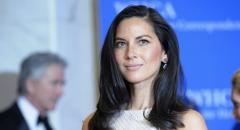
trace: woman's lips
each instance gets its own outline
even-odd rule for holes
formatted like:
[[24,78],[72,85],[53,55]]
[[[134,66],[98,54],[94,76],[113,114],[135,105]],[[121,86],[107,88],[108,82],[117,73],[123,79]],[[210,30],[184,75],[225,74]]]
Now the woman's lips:
[[142,64],[131,64],[129,65],[125,65],[126,69],[130,71],[135,71],[142,67]]

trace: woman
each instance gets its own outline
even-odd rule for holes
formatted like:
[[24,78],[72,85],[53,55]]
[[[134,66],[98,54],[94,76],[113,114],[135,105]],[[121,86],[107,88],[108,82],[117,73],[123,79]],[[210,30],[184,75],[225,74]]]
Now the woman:
[[182,97],[180,93],[183,76],[182,70],[179,57],[179,50],[177,38],[173,30],[158,12],[154,9],[141,5],[137,6],[129,6],[119,13],[114,20],[109,29],[102,49],[101,58],[101,63],[100,82],[99,86],[100,92],[100,97],[97,106],[97,110],[84,121],[83,130],[108,130],[112,129],[117,130],[154,130],[158,129],[165,130],[207,130],[206,126],[202,117],[199,113],[188,108],[182,101]]

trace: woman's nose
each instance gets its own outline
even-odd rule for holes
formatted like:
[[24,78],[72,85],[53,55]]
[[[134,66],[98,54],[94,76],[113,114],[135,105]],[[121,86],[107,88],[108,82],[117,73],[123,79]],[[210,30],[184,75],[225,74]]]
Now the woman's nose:
[[135,46],[133,45],[129,45],[127,49],[126,55],[127,59],[137,58],[135,57],[137,57],[136,50]]

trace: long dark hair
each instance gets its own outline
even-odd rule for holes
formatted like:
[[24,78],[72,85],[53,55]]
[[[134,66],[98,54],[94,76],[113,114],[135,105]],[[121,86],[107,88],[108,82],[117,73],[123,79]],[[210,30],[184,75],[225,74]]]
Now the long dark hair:
[[154,127],[166,130],[171,130],[176,129],[180,127],[184,127],[181,118],[182,113],[187,110],[186,105],[182,102],[179,89],[182,87],[183,79],[183,75],[182,68],[180,63],[179,50],[178,42],[175,34],[173,30],[160,14],[152,8],[147,7],[142,5],[136,6],[128,6],[117,15],[113,21],[107,33],[102,50],[101,54],[100,83],[99,82],[100,97],[97,105],[97,109],[95,113],[91,119],[89,123],[89,130],[111,130],[109,122],[111,121],[112,117],[121,111],[125,105],[130,103],[131,99],[130,90],[128,83],[124,79],[119,69],[114,56],[114,47],[116,32],[116,30],[120,22],[127,18],[136,17],[142,18],[151,24],[160,42],[168,57],[167,68],[163,69],[162,65],[160,70],[153,84],[154,99],[154,103],[151,110],[150,114],[145,117]]

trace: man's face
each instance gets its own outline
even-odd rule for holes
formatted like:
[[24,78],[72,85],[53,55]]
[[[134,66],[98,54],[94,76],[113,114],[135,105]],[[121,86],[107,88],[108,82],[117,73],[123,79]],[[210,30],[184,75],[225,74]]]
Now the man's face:
[[233,87],[232,94],[232,101],[234,106],[233,113],[234,117],[239,121],[240,121],[240,92],[234,88]]
[[56,104],[58,100],[61,96],[63,92],[64,78],[64,68],[61,66],[57,65],[53,64],[55,65],[50,65],[46,70],[46,71],[41,78],[42,79],[36,80],[32,80],[31,83],[29,91],[29,96],[31,97],[31,101],[36,108],[40,110],[40,112],[46,113],[47,111],[52,110],[54,109]]

